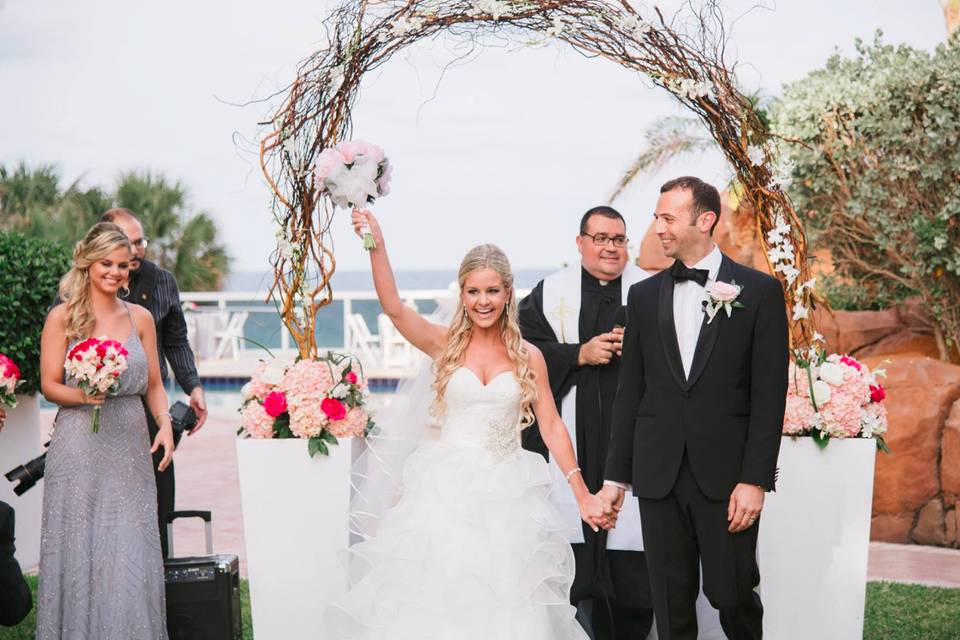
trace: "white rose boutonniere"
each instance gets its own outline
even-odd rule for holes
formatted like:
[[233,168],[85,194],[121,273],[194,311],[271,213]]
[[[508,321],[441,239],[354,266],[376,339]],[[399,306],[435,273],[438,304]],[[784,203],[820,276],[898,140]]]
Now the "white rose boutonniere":
[[710,324],[714,319],[721,308],[724,309],[728,317],[732,316],[733,309],[745,307],[737,300],[743,288],[736,284],[735,280],[729,283],[718,281],[712,284],[707,290],[707,298],[704,302],[705,312],[708,317],[707,323]]

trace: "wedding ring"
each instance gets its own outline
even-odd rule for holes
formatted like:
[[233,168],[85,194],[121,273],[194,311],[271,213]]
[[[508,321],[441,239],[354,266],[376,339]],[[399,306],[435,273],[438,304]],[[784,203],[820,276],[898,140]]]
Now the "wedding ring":
[[755,523],[756,519],[756,517],[750,517],[749,519],[749,523],[751,524]]

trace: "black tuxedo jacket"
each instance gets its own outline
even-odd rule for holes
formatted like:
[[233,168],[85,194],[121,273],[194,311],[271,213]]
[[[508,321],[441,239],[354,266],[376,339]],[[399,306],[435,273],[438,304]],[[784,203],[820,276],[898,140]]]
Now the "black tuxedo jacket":
[[20,567],[14,557],[14,510],[4,502],[0,501],[0,625],[7,626],[13,626],[23,620],[32,608],[32,598],[30,590],[22,575]]
[[673,488],[685,450],[701,492],[713,500],[727,500],[737,483],[751,483],[773,490],[785,408],[788,374],[788,330],[782,285],[770,276],[738,264],[724,255],[717,280],[743,286],[738,300],[744,307],[734,309],[730,318],[722,308],[708,325],[705,313],[688,380],[684,375],[673,316],[674,281],[668,269],[631,287],[628,296],[627,315],[618,390],[614,404],[605,479],[631,484],[636,497],[655,499],[664,498]]

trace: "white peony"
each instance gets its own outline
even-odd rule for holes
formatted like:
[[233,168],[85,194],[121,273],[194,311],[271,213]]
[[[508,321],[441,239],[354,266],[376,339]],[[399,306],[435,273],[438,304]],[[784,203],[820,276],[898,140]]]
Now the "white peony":
[[261,377],[262,381],[273,386],[277,386],[281,384],[285,372],[286,366],[283,362],[278,359],[272,359],[265,369]]
[[327,177],[325,182],[335,205],[342,208],[363,207],[368,203],[368,197],[376,197],[378,193],[376,182],[378,171],[378,163],[367,157],[358,156],[351,167],[340,165]]
[[819,378],[833,386],[838,386],[844,382],[844,373],[840,365],[830,362],[825,362],[820,366],[819,373]]
[[829,385],[822,380],[816,380],[812,386],[812,391],[813,399],[818,408],[822,408],[825,404],[829,402],[831,397],[831,390]]

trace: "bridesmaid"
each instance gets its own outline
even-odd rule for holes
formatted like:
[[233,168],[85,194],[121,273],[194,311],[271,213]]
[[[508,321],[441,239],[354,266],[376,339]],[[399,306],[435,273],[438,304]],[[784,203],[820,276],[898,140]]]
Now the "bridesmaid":
[[[41,389],[44,397],[60,406],[47,458],[44,490],[37,634],[37,640],[166,640],[163,561],[156,521],[156,491],[150,453],[164,447],[161,470],[171,462],[174,446],[167,397],[161,382],[153,319],[145,308],[124,303],[117,294],[127,280],[132,247],[123,232],[113,223],[98,223],[74,249],[72,268],[60,282],[60,298],[65,301],[49,311],[41,339]],[[64,360],[71,345],[90,336],[106,336],[124,344],[129,356],[117,395],[86,395],[64,376]],[[151,447],[141,395],[145,397],[161,428]],[[93,406],[101,407],[99,433],[91,433]]]

